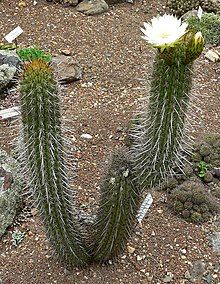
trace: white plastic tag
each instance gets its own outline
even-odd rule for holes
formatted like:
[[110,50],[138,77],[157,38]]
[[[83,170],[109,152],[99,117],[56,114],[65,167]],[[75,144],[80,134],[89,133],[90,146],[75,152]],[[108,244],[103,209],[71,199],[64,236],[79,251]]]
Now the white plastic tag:
[[141,223],[143,219],[151,205],[153,201],[152,195],[149,192],[146,197],[142,203],[139,210],[137,215],[137,219],[138,223]]
[[19,26],[17,27],[4,37],[7,42],[12,43],[13,41],[14,40],[20,35],[24,32],[23,31],[21,27]]

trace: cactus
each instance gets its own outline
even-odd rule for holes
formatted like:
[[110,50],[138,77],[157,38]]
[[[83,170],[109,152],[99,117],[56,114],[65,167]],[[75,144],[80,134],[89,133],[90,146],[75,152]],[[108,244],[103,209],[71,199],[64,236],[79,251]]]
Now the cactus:
[[83,229],[77,219],[71,196],[71,191],[68,185],[65,164],[65,158],[64,143],[62,138],[61,125],[61,116],[59,106],[59,100],[57,84],[52,71],[47,62],[37,59],[25,64],[20,86],[21,98],[21,112],[23,127],[23,139],[29,170],[33,195],[36,201],[38,209],[41,214],[47,231],[46,233],[54,248],[56,253],[69,264],[80,266],[88,262],[88,257],[86,239]]
[[117,256],[124,248],[134,226],[138,208],[140,196],[140,191],[134,180],[134,176],[132,170],[131,163],[128,156],[124,150],[121,150],[112,156],[112,159],[104,181],[101,188],[102,194],[97,219],[95,224],[94,243],[92,247],[93,260],[100,262],[104,262]]
[[[132,147],[137,173],[139,177],[140,182],[148,186],[153,186],[159,183],[171,173],[174,166],[178,166],[180,168],[184,165],[183,161],[185,158],[182,152],[188,152],[188,143],[184,140],[185,126],[187,118],[186,114],[190,100],[190,93],[192,82],[192,63],[202,52],[204,42],[201,33],[194,34],[192,31],[186,31],[182,37],[175,42],[168,45],[156,46],[158,50],[154,63],[151,87],[149,97],[148,105],[144,106],[143,111],[139,116],[139,123],[136,123],[133,131],[134,143]],[[154,23],[162,21],[164,18],[152,20],[152,27],[146,25],[146,31],[142,30],[146,35],[146,41],[151,39],[147,32],[154,30]],[[164,20],[177,22],[177,36],[180,28],[178,20],[171,16],[165,15]],[[158,40],[159,43],[164,40],[165,31]],[[156,39],[152,35],[152,40]]]

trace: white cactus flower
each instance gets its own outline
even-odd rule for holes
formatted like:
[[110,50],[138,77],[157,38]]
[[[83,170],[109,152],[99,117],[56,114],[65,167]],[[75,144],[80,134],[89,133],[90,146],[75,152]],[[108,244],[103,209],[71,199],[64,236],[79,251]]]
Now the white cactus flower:
[[187,31],[186,29],[187,29],[188,24],[186,23],[181,23],[181,20],[174,16],[165,14],[165,15],[159,17],[155,17],[151,20],[151,24],[147,23],[144,23],[144,28],[141,28],[141,30],[144,34],[145,35],[141,37],[147,41],[147,42],[155,47],[160,47],[165,48],[167,47],[174,46]]

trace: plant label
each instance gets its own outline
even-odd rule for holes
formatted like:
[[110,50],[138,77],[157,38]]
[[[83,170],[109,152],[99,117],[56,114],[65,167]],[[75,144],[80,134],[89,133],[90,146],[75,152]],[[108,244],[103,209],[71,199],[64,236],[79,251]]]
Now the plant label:
[[150,207],[153,202],[152,194],[148,193],[141,205],[137,215],[137,220],[140,225],[142,221]]
[[12,43],[13,41],[14,40],[20,35],[24,32],[23,31],[21,27],[19,26],[16,27],[16,28],[9,33],[4,37],[7,42]]

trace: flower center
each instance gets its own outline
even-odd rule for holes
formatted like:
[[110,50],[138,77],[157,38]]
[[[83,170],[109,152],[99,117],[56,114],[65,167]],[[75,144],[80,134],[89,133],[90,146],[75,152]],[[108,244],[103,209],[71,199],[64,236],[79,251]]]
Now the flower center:
[[166,32],[162,32],[160,35],[161,38],[166,38],[170,36],[170,33]]

